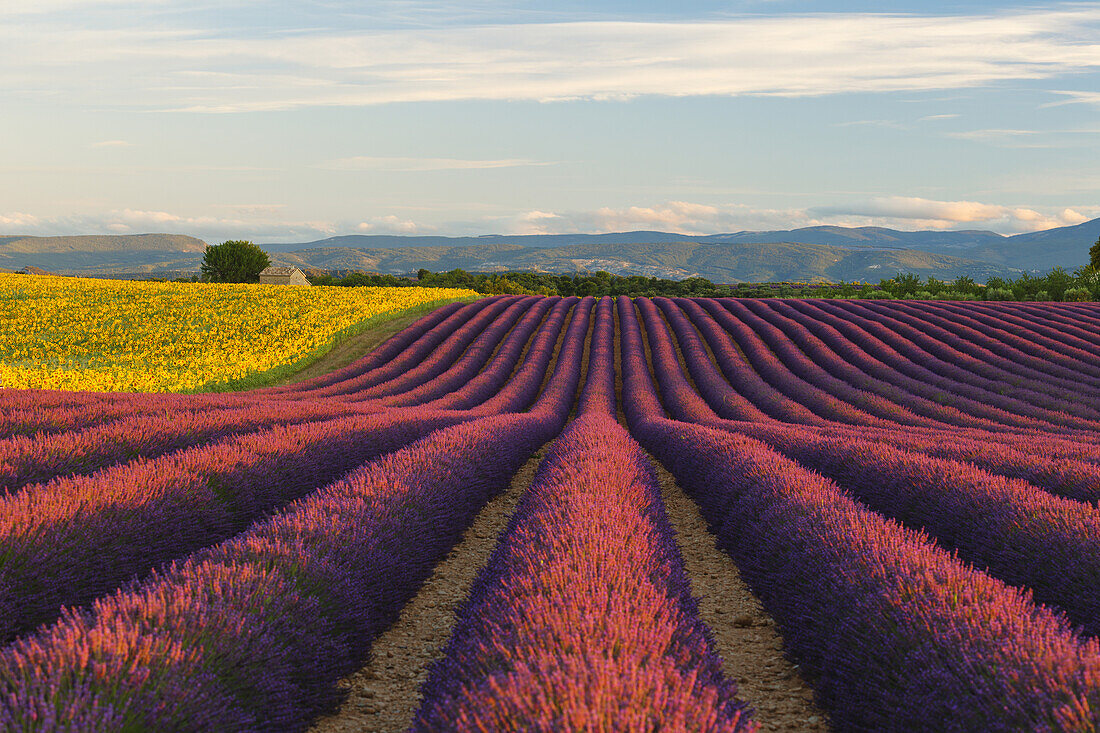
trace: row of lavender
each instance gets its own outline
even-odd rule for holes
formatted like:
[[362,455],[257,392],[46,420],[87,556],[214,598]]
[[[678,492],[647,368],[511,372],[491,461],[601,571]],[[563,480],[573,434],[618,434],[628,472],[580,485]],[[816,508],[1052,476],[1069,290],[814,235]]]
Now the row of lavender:
[[431,670],[414,730],[756,730],[744,703],[736,698],[736,685],[724,676],[708,630],[701,622],[664,509],[656,478],[641,448],[616,421],[614,314],[610,298],[597,305],[585,383],[575,420],[553,444],[461,610],[447,651]]
[[[120,464],[85,477],[62,478],[13,493],[2,516],[13,518],[7,535],[15,559],[1,567],[11,635],[58,614],[61,604],[95,602],[82,610],[60,609],[61,619],[13,642],[0,653],[0,728],[35,730],[184,729],[263,730],[301,728],[333,699],[333,681],[353,668],[477,512],[535,449],[559,433],[574,403],[593,300],[502,300],[514,312],[487,321],[447,365],[435,361],[411,380],[412,367],[395,376],[405,394],[448,374],[464,374],[465,384],[442,398],[471,410],[429,408],[433,389],[422,390],[420,409],[384,407],[357,413],[353,403],[333,403],[350,416],[297,424],[229,438],[151,460]],[[248,528],[248,520],[351,470],[349,474]],[[544,379],[567,315],[573,309],[551,379]],[[127,578],[175,557],[182,558],[110,594]],[[328,417],[324,403],[311,399],[300,406]]]
[[[1041,433],[1031,428],[1006,430],[1002,421],[988,430],[934,428],[910,419],[916,399],[892,403],[909,411],[890,421],[885,404],[844,402],[840,385],[823,377],[829,359],[811,360],[810,328],[800,332],[788,325],[784,344],[773,333],[767,353],[746,336],[752,323],[761,343],[776,319],[748,315],[784,309],[760,303],[619,300],[625,407],[634,436],[661,459],[699,503],[714,532],[781,627],[788,652],[814,681],[818,698],[840,730],[1094,730],[1100,721],[1100,654],[1094,590],[1100,578],[1095,502],[1099,485],[1094,442],[1075,428],[1050,434],[1042,449],[1069,455],[1063,483],[1051,462],[1032,456],[1028,445]],[[1023,471],[1045,488],[1004,476]],[[718,369],[740,371],[741,379],[724,379]],[[857,375],[835,372],[827,376],[840,381]],[[1034,605],[1031,593],[1055,609]],[[1055,497],[1051,492],[1073,495],[1078,501]],[[998,448],[983,456],[982,445]]]
[[[15,435],[0,446],[12,492],[0,514],[0,602],[7,638],[57,617],[62,605],[87,603],[170,559],[208,548],[5,649],[3,696],[11,727],[42,728],[52,715],[113,727],[297,727],[326,701],[326,677],[304,680],[314,655],[337,649],[331,675],[349,667],[447,549],[483,500],[507,480],[490,469],[492,488],[457,485],[443,474],[422,485],[407,479],[450,449],[475,460],[496,450],[511,468],[558,431],[572,408],[593,300],[502,298],[435,312],[352,368],[294,387],[207,398],[77,397],[30,395],[3,415],[15,433],[40,430],[33,441]],[[975,332],[996,373],[975,367],[961,348],[934,362],[896,348],[889,338],[920,318],[912,311],[809,315],[826,304],[639,300],[645,337],[629,300],[619,300],[626,410],[636,435],[676,472],[785,628],[790,650],[818,680],[819,696],[840,726],[886,728],[884,704],[899,728],[928,726],[951,705],[962,705],[958,727],[1086,729],[1097,722],[1097,649],[1057,617],[991,576],[1029,588],[1095,635],[1095,509],[1100,450],[1093,439],[1094,410],[1075,404],[1063,383],[1072,363],[1086,393],[1096,349],[1085,336],[1096,315],[1082,308],[1033,315],[1043,328],[1024,339],[1009,312],[929,313],[928,339]],[[750,726],[713,659],[636,447],[614,424],[614,327],[607,299],[597,308],[581,419],[556,449],[468,606],[466,621],[429,688],[420,725],[447,718],[570,725],[599,707],[587,692],[615,679],[655,684],[640,667],[661,649],[695,650],[668,653],[659,702],[668,726]],[[609,595],[592,636],[614,634],[640,613],[670,619],[668,629],[631,647],[576,644],[565,632],[587,605],[530,606],[532,625],[515,632],[507,604],[584,585],[587,575],[530,577],[533,562],[576,571],[576,547],[600,548],[622,591]],[[500,677],[491,666],[546,634],[556,639],[527,676]],[[390,589],[358,566],[393,548],[417,568]],[[605,515],[651,539],[629,548],[607,547],[588,524]],[[419,437],[423,439],[247,529],[253,519]],[[270,619],[263,595],[275,589],[312,610],[302,619]],[[971,570],[924,538],[869,511],[869,507],[927,531],[989,573]],[[291,559],[327,530],[364,546],[337,551],[334,538],[299,566]],[[1058,356],[1041,375],[1013,369],[1006,353],[1043,359],[1044,349]],[[777,565],[760,557],[784,537],[821,538],[800,544]],[[553,693],[532,708],[514,699],[537,680]],[[860,703],[863,673],[884,681],[882,697]],[[478,707],[467,703],[507,682],[515,694]],[[844,613],[854,593],[870,618],[862,628]],[[945,695],[955,686],[965,690],[921,712],[920,694]],[[631,563],[665,579],[658,586],[638,585]],[[593,476],[625,470],[602,496]],[[814,572],[829,580],[832,600],[814,594]],[[413,524],[371,524],[391,510]],[[849,631],[863,648],[838,657]],[[436,506],[425,491],[471,506]],[[93,417],[83,429],[70,417],[86,407]],[[198,618],[226,620],[206,635]],[[820,602],[820,622],[798,617]],[[1011,650],[993,649],[996,634],[1012,640]],[[190,674],[203,680],[187,691],[178,677]],[[734,529],[734,516],[767,526]],[[544,380],[556,347],[561,351],[552,379]],[[898,669],[921,673],[898,687]],[[344,616],[345,593],[360,594]],[[355,483],[359,474],[373,476],[369,489]],[[815,661],[813,644],[833,645]],[[1041,435],[1045,458],[1029,450]],[[1014,375],[1001,389],[991,374]],[[851,547],[874,550],[858,562]],[[840,483],[804,472],[807,464]],[[973,708],[967,694],[989,697]],[[568,506],[572,522],[553,518]],[[911,619],[898,605],[915,603]]]

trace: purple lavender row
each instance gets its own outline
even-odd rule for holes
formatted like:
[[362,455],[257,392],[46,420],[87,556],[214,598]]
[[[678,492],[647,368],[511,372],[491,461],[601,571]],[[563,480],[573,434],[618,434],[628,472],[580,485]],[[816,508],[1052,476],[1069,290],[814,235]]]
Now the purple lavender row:
[[[599,729],[744,731],[758,730],[736,693],[736,684],[724,677],[707,628],[701,622],[664,509],[655,475],[640,447],[606,412],[607,384],[589,391],[591,411],[581,415],[552,446],[497,547],[457,615],[453,635],[442,659],[432,666],[412,730],[568,730]],[[597,333],[604,324],[605,300],[597,307]]]
[[449,368],[434,378],[416,387],[401,393],[376,399],[377,403],[388,406],[407,406],[424,404],[438,398],[444,398],[487,371],[498,388],[511,373],[522,351],[551,308],[560,298],[553,296],[521,301],[515,311],[506,312],[481,334]]
[[19,436],[0,441],[0,496],[33,483],[44,482],[56,477],[88,474],[108,466],[137,459],[149,459],[231,435],[254,432],[274,427],[335,418],[371,410],[338,403],[286,403],[274,402],[249,407],[195,412],[169,412],[162,416],[142,415],[101,424],[81,430],[37,435],[33,437]]
[[915,384],[963,395],[975,401],[1020,414],[1031,414],[1050,421],[1061,419],[1067,414],[1090,420],[1100,419],[1100,411],[1088,406],[1058,398],[1025,385],[1007,385],[1003,378],[1015,378],[1004,372],[1001,379],[994,379],[943,360],[919,348],[911,341],[880,327],[879,335],[872,334],[869,329],[871,321],[864,319],[862,327],[855,318],[840,318],[824,308],[822,303],[810,300],[771,305],[774,309],[810,328],[833,349],[841,353],[863,354],[866,358],[884,366],[867,366],[868,371],[907,387]]
[[818,700],[838,730],[1088,730],[1100,723],[1100,651],[1095,640],[1081,641],[1062,618],[1030,602],[1029,595],[964,565],[918,532],[904,529],[866,510],[830,482],[746,438],[698,427],[666,422],[635,428],[637,434],[699,502],[718,537],[719,545],[734,557],[741,571],[780,626],[788,650],[814,684]]
[[1100,645],[1076,637],[1063,619],[1031,603],[1025,594],[959,562],[919,533],[907,530],[861,507],[830,482],[748,438],[662,418],[659,400],[647,369],[636,314],[619,299],[625,405],[633,434],[669,468],[702,508],[723,549],[732,554],[742,574],[781,627],[787,649],[814,684],[817,697],[838,730],[1090,730],[1100,723]]
[[[892,426],[896,424],[844,402],[793,374],[783,363],[751,330],[713,300],[699,300],[699,309],[686,309],[690,317],[711,346],[719,365],[732,385],[742,386],[762,382],[774,394],[783,396],[781,400],[801,406],[800,416],[815,415],[811,420],[824,424],[831,422],[862,425]],[[773,404],[774,400],[757,402],[753,401],[762,409]],[[759,393],[764,391],[759,384],[754,391]]]
[[[1100,516],[1092,505],[1057,497],[1026,482],[990,474],[969,464],[924,456],[851,435],[825,436],[806,430],[748,426],[745,430],[790,458],[836,481],[869,507],[913,527],[925,529],[948,547],[955,548],[960,556],[1011,584],[1030,588],[1039,601],[1059,607],[1089,635],[1100,635],[1100,596],[1090,590],[1100,586]],[[713,425],[710,409],[696,396],[691,402],[687,383],[671,349],[666,328],[650,319],[646,322],[658,385],[671,384],[664,393],[666,406],[677,419]],[[1094,487],[1090,499],[1098,496]]]
[[1065,399],[1072,399],[1074,381],[1061,378],[1006,358],[981,344],[901,311],[886,311],[852,303],[820,302],[820,306],[841,314],[846,318],[870,320],[906,341],[910,341],[947,362],[954,363],[994,380],[1000,379],[1008,387],[1025,385],[1038,391],[1046,391]]
[[[1043,450],[1047,455],[1035,455],[1029,452],[1038,436],[1019,436],[1019,442],[1010,442],[1013,436],[966,431],[933,431],[921,432],[908,428],[893,430],[866,427],[836,426],[829,429],[829,436],[841,440],[871,440],[909,451],[945,459],[969,463],[999,476],[1022,479],[1059,496],[1095,504],[1100,503],[1100,465],[1072,456],[1079,454],[1096,458],[1100,453],[1100,446],[1044,439]],[[644,318],[655,371],[666,410],[678,419],[699,424],[733,430],[770,443],[794,434],[812,439],[820,434],[819,428],[777,423],[773,421],[756,422],[737,419],[723,421],[712,407],[718,398],[708,395],[706,400],[692,387],[679,365],[667,329],[651,318]],[[714,370],[713,364],[696,353],[685,351],[685,362],[692,375]],[[708,381],[697,381],[704,396],[709,390]],[[677,319],[671,317],[669,325],[678,324]]]
[[[815,319],[803,316],[796,310],[783,308],[782,316],[773,305],[757,301],[743,301],[739,303],[776,328],[812,361],[833,376],[861,390],[873,392],[914,412],[949,424],[968,427],[989,427],[1001,424],[1026,429],[1062,429],[1095,430],[1100,428],[1100,422],[1081,419],[1062,413],[1044,412],[1041,417],[1035,407],[1002,396],[956,384],[950,385],[951,392],[944,393],[943,385],[933,385],[899,375],[874,360],[849,341]],[[950,399],[950,408],[940,403]]]
[[1065,410],[1061,405],[1074,400],[1078,394],[1071,389],[1070,383],[1030,369],[1006,362],[991,351],[977,347],[952,334],[941,333],[938,338],[924,332],[912,322],[906,322],[877,311],[826,301],[813,301],[812,305],[816,310],[830,314],[842,321],[852,323],[894,349],[902,356],[935,372],[964,381],[970,381],[970,373],[985,381],[972,382],[1026,401],[1033,401],[1030,393],[1046,394],[1055,404],[1037,403],[1049,408]]
[[[1012,312],[1026,320],[1040,322],[1048,325],[1060,332],[1072,333],[1081,340],[1095,345],[1094,336],[1100,326],[1100,314],[1091,303],[1061,303],[1056,306],[1052,303],[1032,302],[1017,303]],[[990,308],[991,304],[984,303],[980,306],[997,313],[1000,309]]]
[[1002,328],[994,327],[963,314],[929,310],[913,306],[908,302],[891,303],[889,308],[881,308],[870,302],[864,306],[876,310],[887,310],[891,315],[904,316],[980,345],[1009,363],[1025,365],[1046,375],[1064,380],[1086,382],[1096,387],[1100,377],[1078,370],[1087,367],[1052,350],[1039,345],[1020,335],[1009,333]]
[[[358,400],[376,398],[399,393],[424,383],[441,373],[457,360],[469,345],[503,313],[511,308],[513,312],[528,298],[503,296],[477,311],[457,329],[447,332],[437,328],[417,341],[412,349],[408,349],[386,365],[352,378],[343,380],[332,385],[305,393],[309,398],[350,396]],[[467,309],[461,309],[456,315],[464,314]],[[479,305],[477,301],[466,307]]]
[[[580,378],[586,340],[594,299],[586,296],[577,304],[562,343],[552,372],[544,385],[540,375],[532,370],[524,370],[522,388],[511,395],[507,387],[497,396],[480,405],[468,414],[488,414],[490,410],[514,410],[525,404],[527,396],[539,393],[538,398],[528,410],[528,414],[553,415],[555,420],[561,413],[563,425],[575,401]],[[545,354],[538,361],[548,363],[549,359]],[[509,385],[519,384],[518,376]],[[546,350],[552,355],[553,347]],[[499,401],[497,397],[503,397],[506,401]]]
[[[840,401],[860,407],[866,411],[900,425],[940,428],[949,426],[1000,429],[1002,425],[1027,428],[1049,428],[1048,424],[1021,416],[1015,416],[979,403],[964,403],[958,400],[956,405],[943,405],[927,398],[890,387],[845,363],[826,349],[805,349],[812,346],[812,341],[794,340],[791,333],[753,312],[749,305],[733,299],[723,299],[720,303],[773,350],[795,375],[806,382],[817,386]],[[964,407],[969,407],[976,415],[964,412]]]
[[1007,325],[1002,326],[1014,332],[1021,332],[1024,328],[1048,342],[1088,353],[1093,365],[1100,363],[1100,342],[1096,338],[1098,321],[1083,319],[1077,316],[1062,303],[1021,303],[1011,308],[990,308],[979,306],[969,309],[968,314],[975,318],[992,317]]
[[[728,336],[695,301],[685,300],[676,308],[665,311],[668,322],[675,334],[693,379],[712,406],[724,418],[753,422],[780,422],[813,425],[838,425],[818,416],[802,405],[790,399],[767,382],[742,358]],[[714,355],[713,361],[708,351],[708,346]],[[691,313],[691,321],[685,313]]]
[[385,628],[455,542],[486,499],[502,489],[518,466],[562,425],[564,409],[557,415],[515,415],[484,419],[439,431],[402,450],[369,464],[231,540],[207,549],[81,611],[67,611],[59,622],[0,651],[0,728],[41,730],[184,730],[283,731],[304,730],[315,715],[332,705],[338,695],[334,681],[361,665],[375,636]]
[[[989,460],[981,465],[1003,475],[1042,480],[1041,486],[1072,498],[1093,501],[1097,486],[1092,475],[1093,467],[1079,463],[1100,463],[1100,445],[1082,441],[1079,433],[1072,438],[1038,431],[997,432],[952,428],[946,430],[891,426],[885,428],[834,424],[829,425],[831,432],[867,437],[926,452],[932,448],[941,457],[972,461],[983,459],[981,444],[991,444],[999,449],[987,451]],[[748,403],[722,376],[702,346],[697,331],[678,308],[667,308],[665,313],[680,345],[693,380],[708,404],[698,403],[699,395],[681,374],[667,374],[661,382],[662,391],[674,391],[680,419],[703,422],[719,417],[731,420],[757,423],[776,422],[768,415],[761,417],[750,412],[756,403],[784,418],[785,422],[806,425],[824,425],[824,421],[772,389],[752,371],[739,373],[738,389],[752,395],[753,403]],[[707,334],[720,330],[693,300],[681,300],[678,304],[695,317],[700,332]],[[660,328],[650,335],[651,350],[665,349],[658,355],[656,370],[674,364],[672,344],[662,344]],[[1055,465],[1038,461],[1036,470],[1029,474],[1023,463],[1027,457],[1033,456],[1037,439],[1042,441],[1042,458],[1051,459]]]
[[599,300],[595,310],[595,317],[589,349],[588,369],[585,385],[578,402],[577,414],[598,414],[613,418],[616,414],[614,332],[615,328],[614,301],[609,297],[604,297]]
[[56,616],[60,606],[84,604],[160,564],[235,534],[256,517],[333,480],[373,458],[400,448],[432,431],[468,419],[460,413],[436,413],[420,410],[356,416],[286,427],[231,438],[155,459],[111,467],[90,476],[63,478],[0,499],[0,639],[8,639]]
[[1077,338],[1069,328],[1053,329],[1035,319],[1025,319],[1013,314],[1009,309],[990,310],[972,307],[965,307],[949,302],[930,304],[919,300],[908,304],[917,312],[940,315],[994,336],[1025,352],[1044,359],[1053,354],[1070,368],[1084,369],[1100,379],[1100,366],[1095,339],[1087,340]]
[[[764,343],[779,355],[779,359],[795,378],[823,388],[833,399],[843,404],[865,403],[859,406],[887,421],[874,423],[880,426],[899,424],[939,429],[950,425],[996,427],[994,423],[967,415],[954,408],[917,398],[896,388],[867,389],[875,386],[868,375],[843,362],[834,354],[819,349],[809,348],[814,344],[794,341],[778,326],[747,309],[751,302],[733,302],[732,306],[740,310],[739,319],[749,331],[755,331]],[[658,303],[667,314],[675,311],[672,303],[659,299]],[[677,332],[678,338],[685,335],[686,326],[681,326]],[[683,308],[688,302],[678,298],[675,303]],[[727,317],[719,311],[714,311],[722,320]],[[800,392],[786,391],[793,396]],[[796,383],[789,376],[788,381]]]
[[[519,356],[495,359],[494,364],[469,382],[450,394],[425,404],[425,408],[438,409],[469,410],[476,414],[486,415],[521,411],[533,402],[545,376],[569,312],[580,302],[580,298],[570,297],[557,301],[544,322],[531,340],[521,365],[516,369],[513,364]],[[496,387],[503,377],[503,386]]]
[[1041,358],[1018,349],[989,333],[981,331],[952,319],[946,318],[929,313],[916,313],[900,304],[883,307],[867,302],[854,305],[847,303],[837,303],[843,307],[873,312],[912,326],[935,339],[939,339],[953,348],[977,356],[984,350],[990,363],[1021,376],[1065,388],[1087,389],[1092,393],[1100,390],[1100,385],[1090,376],[1075,370],[1060,362],[1052,352],[1047,354],[1048,358]]
[[[256,395],[267,394],[296,393],[328,386],[340,381],[354,377],[382,366],[396,358],[417,341],[467,305],[461,302],[452,302],[434,309],[386,340],[366,355],[345,367],[320,376],[287,385],[254,390],[250,393]],[[477,309],[468,312],[472,315]]]
[[959,556],[1011,584],[1030,588],[1038,601],[1059,607],[1090,636],[1100,634],[1100,527],[1100,516],[1094,506],[1051,495],[1023,481],[995,476],[967,464],[905,452],[877,442],[850,438],[812,437],[790,432],[767,441],[776,449],[800,463],[832,479],[866,505],[909,526],[926,530],[946,546],[957,550]]

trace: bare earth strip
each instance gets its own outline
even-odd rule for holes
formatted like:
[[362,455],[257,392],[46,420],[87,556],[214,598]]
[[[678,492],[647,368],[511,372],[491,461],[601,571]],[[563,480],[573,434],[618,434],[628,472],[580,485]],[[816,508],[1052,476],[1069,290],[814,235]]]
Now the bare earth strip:
[[450,638],[456,608],[467,596],[477,574],[485,564],[513,513],[520,496],[530,486],[545,446],[516,473],[507,491],[491,500],[477,516],[461,541],[435,569],[418,594],[404,608],[396,622],[374,642],[368,664],[336,685],[347,692],[347,698],[336,713],[319,719],[310,730],[314,733],[334,733],[407,731],[420,704],[420,687],[426,678],[428,666],[439,657]]
[[663,498],[703,621],[712,629],[725,674],[737,680],[740,697],[756,710],[755,718],[766,731],[828,731],[827,716],[812,703],[812,690],[801,678],[796,667],[782,656],[782,641],[774,622],[745,584],[731,558],[716,547],[715,540],[695,504],[678,485],[672,475],[651,458],[658,475]]

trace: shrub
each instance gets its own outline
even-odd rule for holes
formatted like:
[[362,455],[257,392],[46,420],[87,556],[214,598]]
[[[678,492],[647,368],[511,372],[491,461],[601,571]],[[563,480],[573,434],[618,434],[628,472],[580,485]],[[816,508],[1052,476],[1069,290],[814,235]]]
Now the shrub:
[[230,240],[218,245],[207,246],[200,269],[203,281],[225,283],[241,283],[258,282],[260,272],[270,265],[269,257],[263,249],[249,241],[239,240]]
[[1092,295],[1089,289],[1082,287],[1078,287],[1076,288],[1071,288],[1066,290],[1063,296],[1063,299],[1068,302],[1086,302],[1092,300]]

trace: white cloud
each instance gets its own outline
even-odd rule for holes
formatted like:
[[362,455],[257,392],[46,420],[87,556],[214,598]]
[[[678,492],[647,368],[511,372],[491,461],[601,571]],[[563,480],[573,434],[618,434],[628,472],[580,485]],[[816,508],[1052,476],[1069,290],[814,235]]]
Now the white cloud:
[[979,225],[1002,232],[1035,231],[1081,223],[1089,218],[1074,209],[1067,208],[1057,211],[1041,212],[1032,208],[1007,206],[969,201],[940,201],[914,197],[893,196],[876,198],[837,206],[814,207],[808,211],[815,215],[826,218],[857,217],[848,221],[900,221],[909,225],[900,228],[956,229],[963,225]]
[[347,221],[297,220],[279,215],[280,205],[241,205],[229,216],[175,213],[155,210],[121,209],[98,215],[76,215],[49,218],[21,212],[0,213],[0,234],[41,235],[170,233],[194,236],[210,242],[241,238],[259,242],[305,242],[343,234],[442,234],[452,236],[488,234],[569,234],[651,230],[689,234],[709,234],[748,231],[771,231],[823,225],[888,227],[901,230],[982,228],[1008,234],[1076,224],[1100,216],[1100,205],[1056,208],[1014,206],[968,201],[941,201],[908,197],[882,197],[825,207],[775,209],[739,204],[710,204],[675,201],[654,204],[566,211],[535,210],[446,222],[438,221],[438,214],[412,218],[386,214]]
[[15,22],[0,27],[0,90],[22,96],[42,94],[83,104],[206,112],[260,111],[315,106],[352,106],[400,102],[481,99],[508,100],[626,99],[637,96],[761,95],[802,96],[843,93],[967,88],[1006,80],[1039,79],[1100,68],[1100,8],[1087,5],[1055,10],[964,16],[925,16],[841,13],[797,16],[748,17],[701,22],[576,22],[511,24],[365,32],[326,29],[278,33],[269,38],[229,37],[226,32],[175,28],[164,22],[153,27],[77,28]]
[[1052,102],[1042,106],[1049,107],[1069,104],[1082,103],[1096,105],[1100,106],[1100,92],[1073,91],[1055,90],[1052,92],[1068,98],[1060,101]]
[[418,172],[452,170],[494,169],[531,166],[542,166],[554,164],[525,159],[477,160],[440,158],[386,157],[357,156],[335,160],[321,167],[334,170],[404,172]]
[[14,228],[34,228],[40,225],[39,219],[33,215],[19,212],[9,212],[7,213],[0,213],[0,226]]
[[92,143],[92,147],[99,148],[106,148],[127,147],[132,146],[132,143],[124,140],[106,140]]
[[435,231],[435,227],[415,222],[411,220],[405,220],[393,215],[374,217],[355,226],[356,233],[367,234],[419,234]]
[[522,234],[603,233],[640,230],[653,230],[689,234],[705,234],[753,229],[776,229],[820,223],[801,210],[760,209],[742,205],[717,206],[679,201],[673,201],[650,206],[633,206],[622,208],[604,207],[589,211],[554,212],[532,211],[513,217],[508,224],[509,233]]
[[906,197],[881,197],[836,206],[782,209],[758,208],[741,204],[712,205],[675,201],[655,205],[562,212],[531,211],[511,217],[506,223],[509,234],[536,234],[601,233],[641,230],[654,230],[690,234],[708,234],[746,231],[771,231],[823,225],[888,227],[901,230],[981,228],[1006,233],[1033,231],[1081,223],[1100,215],[1100,207],[1038,209],[965,201],[943,201]]

